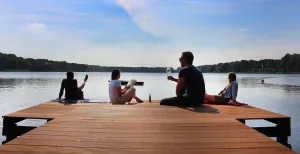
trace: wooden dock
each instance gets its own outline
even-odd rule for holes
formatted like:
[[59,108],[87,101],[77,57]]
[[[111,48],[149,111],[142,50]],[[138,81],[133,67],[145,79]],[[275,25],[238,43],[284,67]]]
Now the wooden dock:
[[[132,105],[88,104],[83,103],[79,104],[65,105],[51,102],[42,104],[7,115],[3,116],[4,120],[3,125],[3,135],[7,136],[9,142],[0,147],[0,154],[10,154],[61,153],[65,154],[76,153],[81,154],[104,153],[161,153],[165,154],[186,153],[190,154],[195,153],[222,153],[251,154],[255,153],[290,154],[296,153],[286,146],[288,145],[288,137],[291,133],[290,118],[285,116],[264,110],[248,106],[240,107],[232,106],[210,105],[205,105],[195,108],[184,108],[161,106],[156,102]],[[263,119],[276,124],[277,127],[251,128],[243,124],[245,120],[251,119]],[[36,119],[48,119],[47,123],[37,128],[19,126],[15,123],[29,118]],[[277,137],[277,142],[268,137]]]

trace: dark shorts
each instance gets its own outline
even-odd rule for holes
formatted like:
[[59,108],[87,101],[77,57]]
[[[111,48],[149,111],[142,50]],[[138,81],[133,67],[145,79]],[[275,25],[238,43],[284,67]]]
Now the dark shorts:
[[222,96],[218,95],[214,95],[215,100],[215,104],[217,104],[224,105],[229,103],[230,99],[231,98],[225,98]]
[[172,97],[170,98],[166,98],[161,100],[160,105],[175,106],[191,107],[195,106],[199,106],[203,104],[204,100],[203,98],[203,101],[197,101],[191,100],[187,97]]
[[78,88],[77,91],[77,93],[75,93],[72,95],[66,97],[66,99],[71,100],[83,100],[84,98],[84,94],[82,90],[83,89]]

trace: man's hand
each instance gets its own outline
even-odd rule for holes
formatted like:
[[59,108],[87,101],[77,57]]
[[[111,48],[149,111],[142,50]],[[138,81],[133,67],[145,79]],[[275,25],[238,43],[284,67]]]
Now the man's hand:
[[173,78],[175,77],[169,76],[166,78],[171,81],[178,82],[178,79]]
[[171,81],[174,81],[176,79],[174,77],[170,76],[168,76],[167,79]]

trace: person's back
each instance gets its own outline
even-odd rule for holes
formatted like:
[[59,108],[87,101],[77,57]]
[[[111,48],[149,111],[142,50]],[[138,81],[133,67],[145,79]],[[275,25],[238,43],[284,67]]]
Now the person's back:
[[181,66],[182,69],[179,73],[179,78],[177,79],[171,76],[168,76],[168,79],[177,83],[176,90],[176,97],[166,98],[161,100],[160,104],[162,105],[177,106],[198,106],[204,103],[205,95],[205,84],[203,76],[201,72],[196,68],[193,65],[194,56],[191,52],[187,51],[188,52],[183,52],[180,58],[179,59]]
[[74,73],[72,72],[67,72],[67,78],[62,80],[61,86],[59,94],[59,98],[57,99],[61,99],[65,90],[65,98],[68,100],[80,100],[84,99],[84,95],[82,90],[85,86],[86,83],[88,79],[88,75],[85,76],[84,83],[80,86],[78,87],[77,81],[78,80],[74,79]]
[[111,80],[109,86],[109,95],[111,102],[117,102],[118,100],[118,94],[117,89],[120,85],[121,87],[121,82],[118,80]]
[[71,80],[65,79],[63,81],[63,85],[65,89],[65,98],[70,100],[74,100],[78,99],[78,93],[77,80],[75,79]]
[[195,103],[200,104],[198,103],[202,104],[204,102],[205,94],[205,84],[204,79],[202,74],[197,68],[192,65],[189,66],[184,68],[180,71],[179,76],[179,77],[183,77],[185,81],[185,85],[186,93],[188,98]]

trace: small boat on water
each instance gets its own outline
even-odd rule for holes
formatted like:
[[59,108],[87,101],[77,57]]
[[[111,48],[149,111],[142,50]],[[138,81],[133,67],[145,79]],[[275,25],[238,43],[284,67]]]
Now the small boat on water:
[[[144,84],[144,82],[138,82],[138,80],[135,84],[135,86],[143,86]],[[129,81],[123,80],[119,80],[121,81],[121,85],[127,85]],[[107,81],[110,82],[110,81],[111,80]]]

